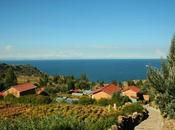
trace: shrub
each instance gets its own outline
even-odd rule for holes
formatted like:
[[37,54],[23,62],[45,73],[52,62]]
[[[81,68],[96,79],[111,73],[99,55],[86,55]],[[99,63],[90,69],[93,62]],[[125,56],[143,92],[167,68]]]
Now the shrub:
[[15,101],[16,97],[14,95],[10,94],[8,94],[8,95],[4,97],[4,101],[10,103],[15,103],[16,99]]
[[112,95],[111,104],[117,103],[116,104],[117,106],[121,106],[125,104],[127,102],[131,102],[131,100],[126,96],[122,96],[121,93],[115,93]]
[[122,110],[124,115],[132,114],[134,112],[139,112],[143,111],[144,107],[143,109],[143,106],[138,103],[134,103],[126,105],[125,105]]
[[84,105],[88,105],[96,103],[95,102],[95,100],[91,98],[83,97],[79,99],[79,104]]
[[108,99],[103,98],[97,101],[98,106],[99,105],[102,106],[106,106],[110,104],[110,100]]
[[15,103],[30,104],[36,105],[43,104],[47,104],[51,103],[52,100],[51,100],[49,96],[37,95],[32,95],[22,96],[18,98],[14,97],[16,96],[10,95],[8,95],[4,97],[4,101],[7,103],[13,103],[11,104]]

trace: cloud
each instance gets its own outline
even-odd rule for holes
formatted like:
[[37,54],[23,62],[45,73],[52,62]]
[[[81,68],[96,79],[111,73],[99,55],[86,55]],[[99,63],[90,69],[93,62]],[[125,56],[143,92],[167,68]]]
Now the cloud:
[[160,49],[158,47],[155,51],[155,54],[160,57],[165,57],[166,55],[167,54]]
[[4,48],[5,53],[6,52],[10,52],[12,50],[13,46],[11,45],[6,45]]

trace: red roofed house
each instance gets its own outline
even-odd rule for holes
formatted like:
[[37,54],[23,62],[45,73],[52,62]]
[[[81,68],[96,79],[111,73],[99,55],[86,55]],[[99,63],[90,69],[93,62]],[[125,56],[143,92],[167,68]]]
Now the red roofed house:
[[94,91],[92,97],[94,99],[98,100],[104,98],[110,99],[114,93],[120,92],[121,90],[121,88],[120,87],[113,84],[109,84],[107,85],[106,85],[103,87]]
[[23,84],[18,85],[14,86],[13,86],[3,93],[6,95],[11,94],[15,96],[15,97],[19,97],[24,95],[35,94],[35,90],[36,86],[30,83],[25,83]]
[[123,90],[123,95],[126,96],[127,96],[132,100],[133,99],[137,99],[138,97],[139,91],[140,93],[140,88],[139,88],[135,86],[129,86],[129,89],[128,89],[124,91]]
[[4,95],[4,93],[2,92],[0,92],[0,97],[3,97]]

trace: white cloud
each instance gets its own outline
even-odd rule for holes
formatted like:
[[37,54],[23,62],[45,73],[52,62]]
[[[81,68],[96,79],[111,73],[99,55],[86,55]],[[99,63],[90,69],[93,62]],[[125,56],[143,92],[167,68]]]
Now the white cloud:
[[155,54],[160,57],[165,57],[166,55],[167,54],[160,49],[158,47],[155,51]]
[[11,45],[6,45],[4,48],[5,53],[6,52],[10,52],[12,50],[13,46]]

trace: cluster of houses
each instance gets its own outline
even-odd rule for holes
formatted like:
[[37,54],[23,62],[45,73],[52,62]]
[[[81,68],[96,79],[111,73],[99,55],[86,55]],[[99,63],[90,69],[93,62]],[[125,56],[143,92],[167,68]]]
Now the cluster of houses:
[[[141,89],[135,86],[128,86],[128,87],[123,89],[117,85],[113,84],[106,84],[102,87],[100,87],[100,88],[93,91],[89,90],[71,90],[72,95],[77,96],[88,95],[92,97],[92,99],[94,99],[98,100],[103,98],[108,99],[112,98],[112,95],[115,93],[120,93],[124,96],[128,96],[132,102],[137,102],[137,101],[141,96],[145,101],[149,101],[149,95],[145,95],[141,94]],[[44,87],[41,87],[37,92],[36,90],[36,86],[30,83],[26,83],[22,84],[10,87],[9,89],[3,92],[0,92],[0,96],[5,96],[9,94],[11,94],[15,96],[15,97],[19,97],[24,95],[35,94],[42,94],[40,93],[44,92]]]
[[103,98],[108,99],[112,98],[112,95],[115,93],[121,93],[121,95],[129,97],[129,99],[133,102],[137,102],[138,100],[138,99],[142,98],[146,101],[149,101],[149,95],[143,95],[141,92],[140,88],[139,88],[135,86],[127,86],[127,87],[123,89],[120,87],[114,84],[107,84],[105,85],[99,89],[98,89],[94,91],[93,90],[92,97],[92,98],[98,100]]

